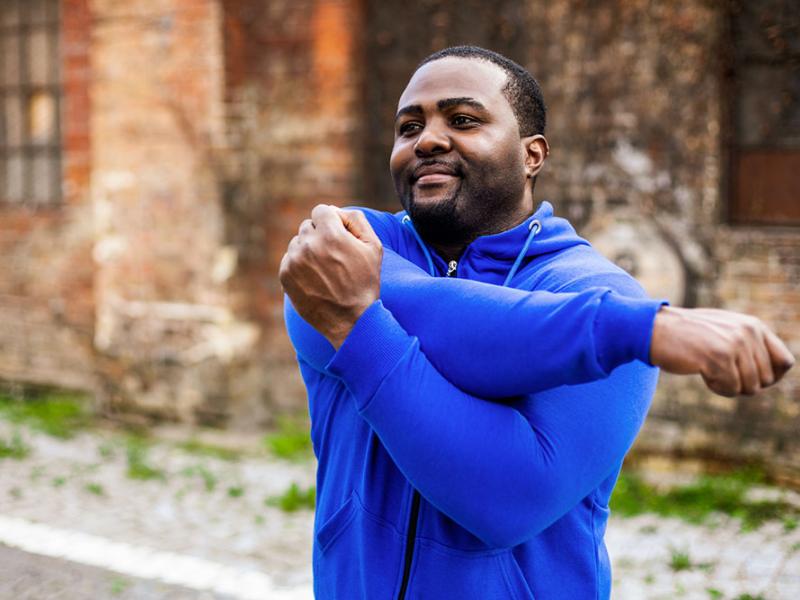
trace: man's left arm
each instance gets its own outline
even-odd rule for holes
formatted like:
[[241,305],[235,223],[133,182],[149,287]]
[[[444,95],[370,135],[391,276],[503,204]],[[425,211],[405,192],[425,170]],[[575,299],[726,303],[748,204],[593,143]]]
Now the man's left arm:
[[434,368],[415,339],[405,333],[390,312],[378,305],[371,306],[359,320],[327,368],[343,381],[353,396],[357,408],[409,481],[431,504],[492,547],[511,547],[532,538],[573,507],[617,467],[641,426],[656,380],[656,370],[637,363],[621,366],[607,380],[579,386],[563,387],[537,394],[534,402],[520,401],[510,406],[486,401],[459,390]]

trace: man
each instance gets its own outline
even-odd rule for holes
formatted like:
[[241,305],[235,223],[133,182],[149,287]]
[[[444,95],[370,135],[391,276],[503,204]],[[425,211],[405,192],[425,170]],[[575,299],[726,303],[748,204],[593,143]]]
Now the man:
[[785,346],[757,319],[723,311],[674,309],[648,299],[629,276],[601,257],[544,203],[536,208],[533,186],[547,156],[544,103],[535,80],[517,64],[481,48],[457,47],[430,56],[414,73],[399,101],[390,169],[405,212],[395,215],[318,205],[290,244],[281,266],[281,281],[288,296],[286,320],[308,391],[314,448],[319,460],[314,552],[314,587],[317,598],[503,598],[572,599],[609,597],[611,576],[603,539],[610,496],[623,459],[643,421],[656,385],[656,365],[677,373],[701,373],[711,388],[726,395],[750,394],[777,381],[794,361]]

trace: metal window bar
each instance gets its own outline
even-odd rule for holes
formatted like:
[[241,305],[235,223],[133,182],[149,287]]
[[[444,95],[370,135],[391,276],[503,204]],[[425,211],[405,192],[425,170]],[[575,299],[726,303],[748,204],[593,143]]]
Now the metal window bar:
[[62,91],[60,83],[60,9],[58,0],[0,0],[0,203],[12,204],[54,205],[61,202],[61,117]]

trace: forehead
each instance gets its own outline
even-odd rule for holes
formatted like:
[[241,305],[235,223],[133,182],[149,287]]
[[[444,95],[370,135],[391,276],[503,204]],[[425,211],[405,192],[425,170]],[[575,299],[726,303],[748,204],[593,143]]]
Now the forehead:
[[410,105],[423,105],[434,104],[441,99],[466,97],[472,98],[482,103],[491,111],[512,110],[502,91],[507,81],[507,74],[498,66],[483,60],[455,57],[447,57],[423,65],[413,74],[398,102],[398,109]]

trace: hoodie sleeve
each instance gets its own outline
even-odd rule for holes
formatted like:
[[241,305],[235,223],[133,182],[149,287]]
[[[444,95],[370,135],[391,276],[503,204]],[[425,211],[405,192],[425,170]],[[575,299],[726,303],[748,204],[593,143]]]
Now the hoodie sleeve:
[[[576,293],[531,292],[460,279],[434,278],[386,247],[381,276],[381,300],[372,312],[390,311],[400,327],[390,333],[407,332],[417,338],[419,346],[435,368],[457,387],[483,398],[496,399],[605,378],[618,366],[637,359],[647,364],[653,320],[661,302],[617,294],[606,288],[593,288]],[[334,353],[333,347],[298,315],[287,298],[285,306],[287,328],[299,356],[322,372]],[[385,343],[384,320],[374,321],[363,317],[353,343]],[[363,385],[374,387],[379,376],[374,370],[365,369]]]
[[378,302],[366,311],[326,368],[343,381],[355,399],[358,411],[375,431],[401,471],[429,502],[492,547],[511,547],[536,535],[576,504],[612,472],[630,446],[642,422],[654,387],[656,370],[637,363],[620,368],[606,380],[573,388],[563,387],[526,400],[517,400],[514,407],[484,401],[457,388],[433,366],[421,349],[418,339],[408,334],[389,310]]

